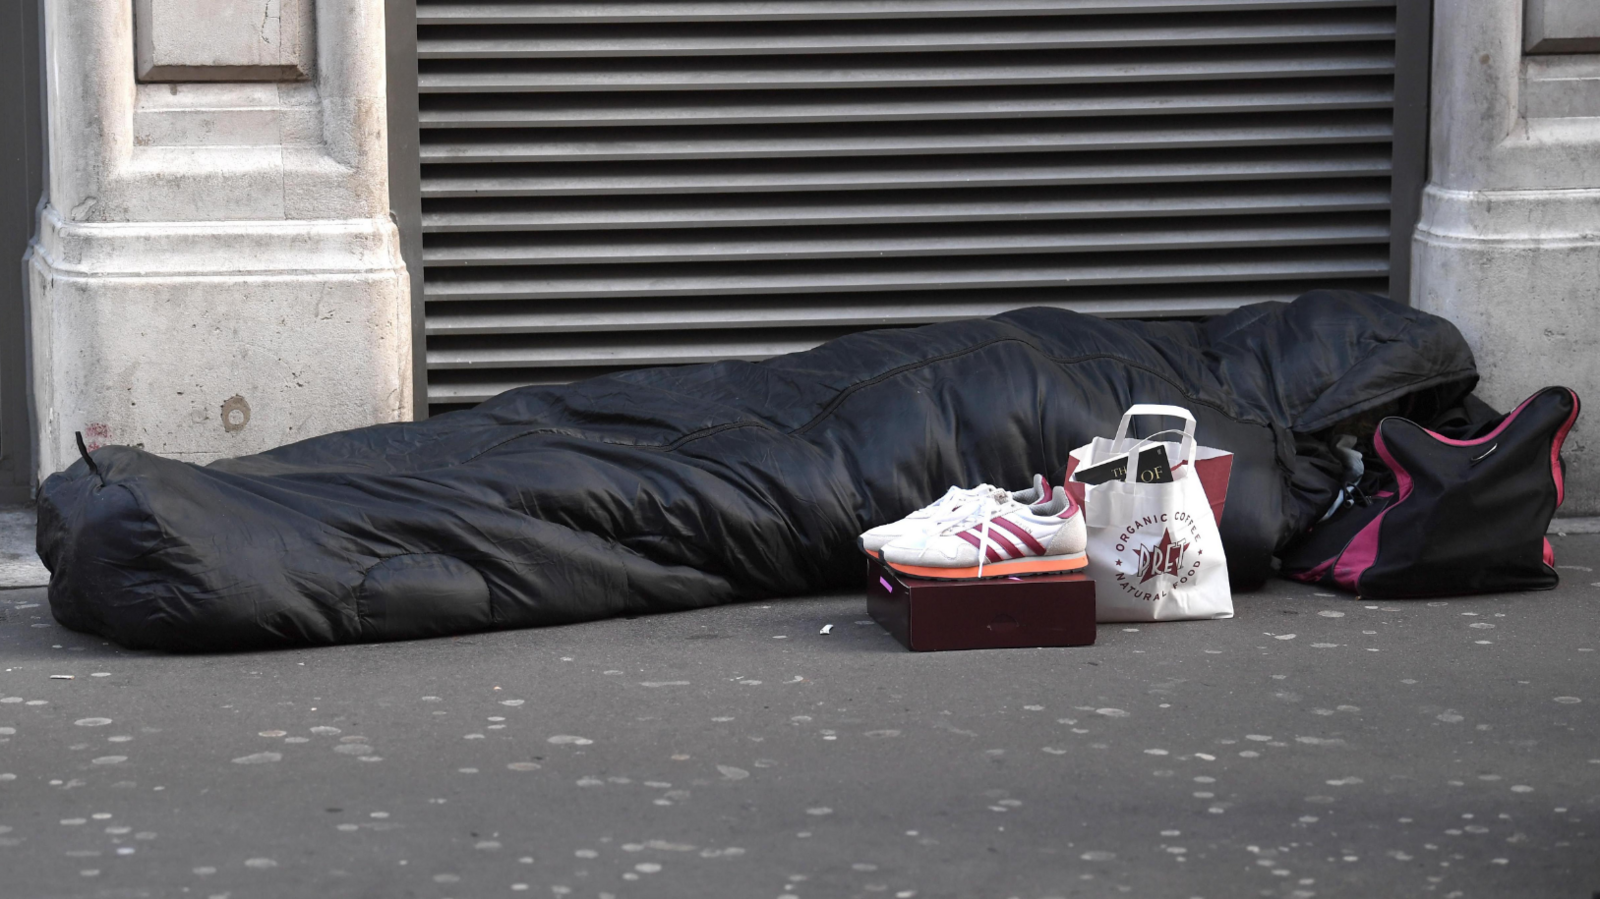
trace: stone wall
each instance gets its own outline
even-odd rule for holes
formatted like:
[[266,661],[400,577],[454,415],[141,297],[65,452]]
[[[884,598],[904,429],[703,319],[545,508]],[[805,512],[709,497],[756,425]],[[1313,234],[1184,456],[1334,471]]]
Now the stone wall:
[[262,450],[319,433],[411,417],[410,286],[389,212],[385,108],[383,3],[379,0],[275,0],[241,5],[224,0],[45,0],[51,178],[31,266],[31,339],[42,478],[76,459],[72,433],[81,430],[90,446],[117,442],[197,462]]
[[[1473,347],[1483,379],[1478,394],[1505,411],[1541,387],[1552,384],[1568,385],[1591,403],[1600,403],[1600,353],[1594,349],[1600,330],[1600,54],[1568,52],[1573,48],[1600,49],[1600,17],[1593,14],[1594,0],[1525,0],[1477,0],[1435,3],[1429,181],[1414,245],[1412,297],[1418,306],[1456,321]],[[1582,415],[1566,446],[1568,492],[1562,515],[1600,514],[1600,404]]]

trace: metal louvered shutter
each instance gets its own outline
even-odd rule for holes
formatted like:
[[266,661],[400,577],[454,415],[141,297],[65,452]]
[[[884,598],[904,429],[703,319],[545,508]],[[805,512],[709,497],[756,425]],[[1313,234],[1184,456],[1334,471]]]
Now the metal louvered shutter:
[[456,409],[521,384],[558,382],[633,366],[763,357],[803,349],[853,330],[957,319],[1040,303],[1107,315],[1203,315],[1324,285],[1388,292],[1396,16],[1393,0],[656,0],[590,2],[423,0],[416,6],[427,384],[430,411]]

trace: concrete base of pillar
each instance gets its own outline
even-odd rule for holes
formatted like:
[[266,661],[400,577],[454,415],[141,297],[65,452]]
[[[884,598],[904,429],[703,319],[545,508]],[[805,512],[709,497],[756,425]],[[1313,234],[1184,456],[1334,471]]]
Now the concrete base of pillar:
[[[1413,296],[1416,307],[1449,319],[1459,327],[1474,351],[1482,378],[1477,395],[1505,412],[1541,387],[1558,384],[1574,389],[1582,400],[1600,403],[1600,354],[1593,348],[1600,326],[1600,190],[1506,191],[1451,191],[1429,187],[1413,248]],[[1565,445],[1567,495],[1560,514],[1578,516],[1600,514],[1600,408],[1581,414]]]
[[167,223],[68,223],[48,209],[32,259],[31,335],[41,479],[78,458],[73,432],[81,431],[88,445],[123,444],[198,463],[262,450],[331,431],[411,418],[410,282],[399,257],[397,233],[388,220]]

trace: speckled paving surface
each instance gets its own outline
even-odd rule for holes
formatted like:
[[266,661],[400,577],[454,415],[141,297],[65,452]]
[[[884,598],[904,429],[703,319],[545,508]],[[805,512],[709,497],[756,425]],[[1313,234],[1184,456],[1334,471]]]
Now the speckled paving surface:
[[35,552],[35,514],[32,509],[0,505],[0,589],[30,586],[42,586],[48,583],[48,574]]
[[905,652],[866,618],[860,597],[836,596],[428,642],[228,656],[176,657],[128,653],[53,625],[41,589],[0,591],[0,896],[32,897],[803,897],[1312,896],[1587,897],[1600,888],[1600,571],[1600,536],[1554,538],[1565,581],[1555,593],[1428,602],[1365,602],[1286,583],[1240,598],[1234,621],[1102,628],[1097,647],[920,655]]

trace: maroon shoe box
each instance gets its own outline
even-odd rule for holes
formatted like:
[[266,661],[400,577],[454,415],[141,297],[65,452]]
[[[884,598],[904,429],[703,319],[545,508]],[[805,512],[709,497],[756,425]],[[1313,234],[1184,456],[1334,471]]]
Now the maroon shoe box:
[[868,609],[870,616],[911,651],[926,651],[1092,645],[1096,641],[1094,581],[1083,573],[957,581],[924,579],[898,575],[876,559],[868,560]]

